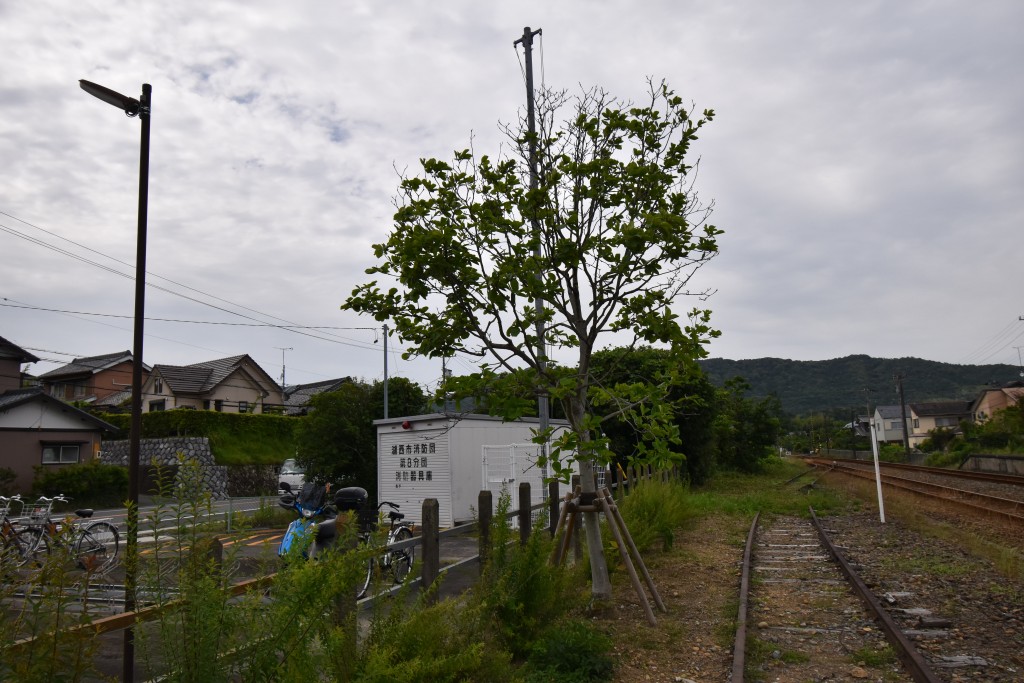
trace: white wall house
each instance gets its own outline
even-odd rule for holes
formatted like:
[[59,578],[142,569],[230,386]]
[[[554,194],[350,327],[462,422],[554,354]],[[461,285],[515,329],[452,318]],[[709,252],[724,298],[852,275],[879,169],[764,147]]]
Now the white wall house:
[[[904,435],[902,412],[899,405],[889,405],[887,406],[877,406],[872,417],[873,438],[880,443],[903,443]],[[909,420],[910,411],[909,405],[906,412]]]
[[[441,413],[377,420],[378,502],[386,500],[399,504],[408,521],[421,524],[423,500],[434,497],[439,503],[440,526],[449,527],[474,520],[480,490],[486,487],[484,458],[498,461],[498,455],[512,445],[519,458],[516,470],[503,478],[514,480],[535,476],[536,468],[526,465],[530,443],[537,425],[537,418],[508,422],[485,415],[451,415]],[[534,491],[535,485],[531,479],[531,493],[535,500],[542,500],[546,492]],[[557,430],[568,429],[564,421],[551,420],[551,426]],[[519,482],[508,481],[514,502]]]

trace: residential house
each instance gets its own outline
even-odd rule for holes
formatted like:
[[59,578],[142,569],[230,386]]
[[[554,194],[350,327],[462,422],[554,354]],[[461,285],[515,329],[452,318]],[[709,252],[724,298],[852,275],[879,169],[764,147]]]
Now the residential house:
[[25,363],[39,362],[39,358],[0,336],[0,393],[23,388],[23,375],[21,365]]
[[[904,443],[903,412],[899,405],[881,405],[876,407],[871,421],[873,426],[875,440],[880,443]],[[907,405],[906,413],[909,419],[910,411]]]
[[178,408],[213,410],[220,412],[263,413],[269,408],[284,406],[284,396],[282,390],[275,380],[247,354],[222,359],[182,366],[155,364],[143,387],[143,411],[148,412]]
[[974,422],[979,424],[987,421],[998,411],[1018,404],[1024,394],[1024,381],[1017,380],[1009,383],[1002,387],[983,390],[971,405],[971,415]]
[[910,422],[909,443],[912,448],[917,446],[928,437],[930,431],[940,428],[951,429],[958,433],[960,422],[964,420],[970,420],[971,414],[972,402],[966,401],[950,401],[945,402],[913,403],[909,404],[908,422]]
[[[40,375],[39,379],[48,394],[65,401],[80,401],[92,404],[98,402],[107,403],[110,397],[123,392],[131,387],[133,366],[133,355],[130,350],[102,355],[75,359],[68,364]],[[143,380],[147,377],[151,369],[143,364]]]
[[39,361],[36,357],[4,339],[0,338],[0,436],[0,467],[8,468],[15,473],[14,488],[21,493],[28,493],[34,477],[34,467],[60,467],[91,460],[99,450],[103,433],[116,431],[113,426],[46,393],[44,388],[37,386],[21,388],[20,363]]
[[312,397],[319,394],[338,390],[342,386],[351,381],[351,377],[346,377],[313,383],[289,386],[283,389],[285,410],[286,415],[306,415],[309,409],[308,403]]

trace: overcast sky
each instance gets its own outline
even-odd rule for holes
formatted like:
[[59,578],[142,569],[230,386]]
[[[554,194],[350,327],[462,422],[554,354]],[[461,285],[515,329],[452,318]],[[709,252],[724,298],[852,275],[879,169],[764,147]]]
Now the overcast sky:
[[[247,352],[278,379],[284,355],[289,385],[351,375],[371,380],[383,378],[384,352],[375,321],[338,310],[373,261],[372,244],[387,239],[399,171],[468,146],[495,155],[502,140],[497,124],[514,121],[525,102],[522,57],[512,46],[526,25],[543,31],[535,56],[537,84],[573,90],[597,85],[626,100],[642,100],[648,78],[665,79],[684,99],[718,114],[693,150],[702,158],[698,189],[714,203],[722,253],[697,277],[696,287],[718,290],[708,303],[722,336],[709,347],[712,357],[822,360],[860,353],[888,359],[909,356],[953,363],[1013,363],[1024,340],[1021,264],[1024,215],[1024,4],[1015,0],[854,2],[533,1],[166,2],[154,3],[0,0],[0,317],[0,335],[47,359],[30,368],[40,374],[71,358],[131,349],[140,125],[78,89],[83,78],[137,98],[145,81],[153,86],[149,227],[147,317],[223,324],[147,321],[144,361],[183,365]],[[393,339],[387,371],[435,388],[441,361],[402,361]],[[341,328],[291,331],[239,322]],[[451,365],[457,375],[474,367],[459,357]]]

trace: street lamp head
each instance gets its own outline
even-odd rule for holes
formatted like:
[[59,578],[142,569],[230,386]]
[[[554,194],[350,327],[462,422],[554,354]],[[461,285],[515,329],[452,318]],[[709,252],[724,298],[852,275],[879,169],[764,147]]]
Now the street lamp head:
[[105,87],[80,78],[80,87],[85,91],[97,98],[124,111],[130,118],[138,115],[142,108],[140,101],[134,98],[128,97]]

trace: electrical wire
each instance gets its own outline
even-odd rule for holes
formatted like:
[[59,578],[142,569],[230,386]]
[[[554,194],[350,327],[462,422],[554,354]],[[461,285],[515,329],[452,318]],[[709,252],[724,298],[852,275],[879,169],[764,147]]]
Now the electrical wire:
[[[332,329],[306,326],[230,301],[157,274],[146,271],[148,275],[229,305],[249,311],[266,318],[282,321],[288,325],[276,325],[262,321],[252,317],[187,295],[158,285],[147,280],[146,286],[229,314],[290,332],[326,341],[332,340],[302,330],[309,329]],[[134,276],[49,243],[0,223],[0,230],[73,259],[127,279],[134,281]],[[130,268],[130,264],[87,246],[61,236],[0,209],[0,215],[9,217],[46,234]],[[328,332],[328,336],[346,339]]]

